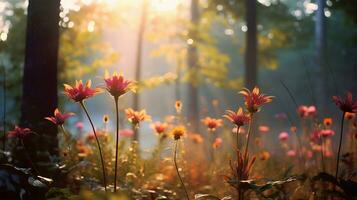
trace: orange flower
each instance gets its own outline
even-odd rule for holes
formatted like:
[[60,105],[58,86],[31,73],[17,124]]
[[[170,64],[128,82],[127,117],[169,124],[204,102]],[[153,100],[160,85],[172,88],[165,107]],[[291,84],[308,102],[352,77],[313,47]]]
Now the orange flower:
[[325,126],[330,126],[332,123],[332,118],[325,118],[323,122]]
[[189,137],[194,143],[199,144],[203,142],[203,139],[201,135],[199,134],[198,134],[192,133],[194,134],[190,134]]
[[66,113],[62,114],[57,107],[54,112],[54,116],[49,117],[45,117],[46,120],[48,120],[54,124],[59,125],[59,126],[63,125],[66,119],[76,114],[72,113]]
[[207,118],[202,119],[202,123],[211,131],[213,131],[217,128],[222,126],[223,124],[223,123],[222,119],[217,119],[209,117],[205,117]]
[[156,122],[152,124],[151,127],[154,131],[158,134],[164,133],[168,126],[166,123]]
[[347,112],[345,114],[345,118],[349,120],[353,119],[357,116],[356,115],[355,113]]
[[259,156],[260,158],[260,160],[264,161],[269,159],[270,157],[270,153],[268,151],[265,151],[261,152]]
[[181,113],[182,109],[182,102],[178,100],[175,102],[175,108],[177,113]]
[[116,99],[128,92],[128,91],[133,90],[133,82],[129,80],[127,80],[121,75],[119,74],[118,76],[117,72],[114,72],[112,76],[110,77],[108,72],[106,70],[104,80],[106,84],[106,90]]
[[243,89],[238,93],[243,95],[245,99],[245,103],[247,110],[251,113],[253,113],[258,112],[261,106],[272,101],[273,97],[274,96],[269,96],[260,93],[260,89],[258,87],[254,87],[254,88],[251,92],[250,90],[246,88]]
[[82,101],[95,95],[101,91],[97,88],[93,89],[91,87],[91,80],[88,80],[84,86],[82,80],[78,81],[76,81],[76,83],[74,87],[66,84],[64,84],[64,94],[69,98],[76,102],[82,102]]
[[356,113],[357,111],[357,101],[352,99],[352,93],[348,91],[345,97],[346,98],[343,98],[339,96],[333,96],[333,100],[335,104],[339,107],[341,111],[345,112]]
[[234,111],[228,110],[226,111],[226,115],[222,116],[224,117],[230,121],[234,124],[238,126],[242,126],[248,123],[250,119],[250,115],[244,113],[242,108],[239,108],[237,112],[235,113]]
[[223,141],[221,138],[216,138],[213,143],[212,146],[213,149],[217,149],[220,148]]
[[258,127],[259,132],[264,133],[266,133],[270,131],[270,130],[269,126],[262,125]]
[[186,134],[186,128],[183,126],[178,126],[174,127],[171,131],[171,135],[173,136],[175,140],[179,140],[180,138]]
[[13,137],[17,137],[21,139],[25,137],[31,133],[34,133],[28,128],[22,128],[18,126],[15,126],[15,128],[13,130],[8,132],[7,137],[11,138]]
[[105,124],[109,123],[109,116],[107,115],[103,115],[103,123]]
[[139,123],[143,121],[151,119],[150,118],[150,116],[146,114],[146,113],[145,109],[140,111],[134,111],[134,110],[130,108],[125,110],[128,120],[128,121],[134,125],[138,125]]

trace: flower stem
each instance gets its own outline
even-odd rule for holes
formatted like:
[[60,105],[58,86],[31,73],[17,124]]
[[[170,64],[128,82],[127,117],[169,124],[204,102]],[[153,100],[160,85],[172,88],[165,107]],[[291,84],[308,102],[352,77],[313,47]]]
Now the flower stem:
[[114,184],[114,192],[116,192],[117,186],[117,172],[118,158],[118,154],[119,138],[119,115],[118,102],[118,98],[115,98],[116,114],[116,140],[115,157],[115,167]]
[[340,158],[340,154],[342,143],[343,136],[344,120],[345,112],[343,112],[341,122],[340,136],[339,143],[337,158],[336,169],[335,177],[336,179],[338,178],[339,162]]
[[249,123],[248,134],[246,144],[244,153],[244,157],[245,159],[247,158],[248,150],[249,143],[251,132],[253,121],[253,114],[251,114],[250,122]]
[[175,141],[174,157],[174,162],[177,174],[180,180],[182,186],[185,192],[185,193],[187,200],[189,200],[189,196],[183,181],[180,175],[179,170],[177,164],[177,154],[178,140]]
[[103,177],[104,187],[106,192],[107,192],[106,181],[106,176],[104,164],[104,159],[103,157],[101,148],[99,140],[97,136],[96,131],[94,125],[86,108],[83,101],[82,101],[80,102],[79,102],[81,106],[85,112],[91,125],[96,141],[98,148],[100,156],[102,168]]
[[236,137],[236,147],[238,151],[239,149],[239,134],[240,126],[237,126]]
[[71,147],[69,135],[66,131],[63,125],[64,124],[60,125],[62,131],[64,135],[65,141],[66,142],[68,146],[68,149],[70,152],[71,148]]

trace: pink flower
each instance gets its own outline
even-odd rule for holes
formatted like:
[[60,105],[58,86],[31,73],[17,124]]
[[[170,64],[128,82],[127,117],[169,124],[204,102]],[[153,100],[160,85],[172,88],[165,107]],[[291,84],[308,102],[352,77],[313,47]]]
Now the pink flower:
[[320,136],[325,137],[333,136],[335,133],[336,132],[330,129],[324,129],[319,132]]
[[270,128],[268,126],[262,125],[258,127],[259,132],[264,133],[266,133],[270,131]]
[[237,112],[236,112],[229,110],[226,111],[226,115],[222,116],[224,117],[230,121],[237,126],[242,126],[246,124],[250,121],[250,117],[249,114],[246,114],[244,113],[242,108],[239,108]]
[[154,131],[158,134],[164,133],[168,126],[168,124],[166,123],[156,122],[152,124],[151,127]]
[[81,122],[76,122],[75,126],[76,128],[81,130],[82,129],[84,128],[84,124]]
[[71,85],[64,84],[65,89],[64,90],[64,94],[69,98],[76,102],[82,102],[82,101],[95,95],[101,91],[97,88],[93,89],[91,87],[91,80],[88,80],[84,86],[82,80],[79,81],[76,81],[76,83],[74,87],[70,86]]
[[250,90],[246,88],[243,89],[238,93],[243,95],[245,99],[245,103],[247,110],[251,113],[253,113],[258,112],[261,106],[268,103],[272,101],[273,97],[274,96],[269,96],[260,93],[260,89],[258,87],[254,87],[254,88],[251,92]]
[[108,72],[106,72],[104,80],[106,84],[106,88],[109,93],[115,98],[118,98],[126,93],[133,88],[133,82],[129,80],[126,80],[122,75],[118,75],[115,71],[111,77],[109,76]]
[[335,103],[340,109],[340,110],[344,112],[355,113],[357,112],[357,101],[354,101],[352,97],[352,93],[351,92],[347,92],[346,96],[343,100],[343,98],[339,96],[333,96],[333,100]]
[[286,132],[281,132],[279,135],[279,140],[284,141],[285,141],[289,138],[289,134]]
[[34,133],[28,128],[22,128],[18,126],[14,126],[16,127],[11,131],[8,132],[7,137],[11,138],[16,137],[20,138],[21,139],[25,137],[31,133]]
[[54,116],[44,118],[47,120],[48,120],[56,125],[63,125],[66,119],[76,114],[72,113],[66,113],[62,114],[57,107],[54,112]]
[[297,111],[300,117],[305,118],[303,117],[315,116],[317,112],[317,110],[315,106],[310,106],[303,105],[299,106],[299,107]]
[[290,157],[295,157],[296,156],[296,152],[294,150],[290,150],[287,152],[287,156]]
[[134,135],[134,131],[131,129],[123,129],[119,131],[119,135],[125,137],[132,137]]

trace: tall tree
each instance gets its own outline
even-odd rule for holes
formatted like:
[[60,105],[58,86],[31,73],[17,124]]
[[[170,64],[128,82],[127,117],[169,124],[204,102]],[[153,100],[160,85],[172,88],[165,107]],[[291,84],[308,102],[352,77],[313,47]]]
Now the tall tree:
[[188,70],[190,70],[190,77],[191,81],[188,85],[188,108],[189,112],[188,117],[192,127],[192,131],[197,132],[199,131],[199,118],[198,95],[198,87],[195,83],[197,79],[198,73],[198,52],[196,44],[197,42],[198,29],[199,17],[200,19],[199,10],[199,4],[198,0],[192,0],[190,9],[191,17],[191,25],[189,34],[191,42],[188,42],[187,62],[188,66]]
[[27,22],[25,57],[23,80],[23,90],[21,110],[21,125],[29,127],[40,135],[47,137],[44,147],[48,147],[46,150],[53,154],[57,153],[57,148],[58,144],[57,137],[57,128],[44,121],[44,117],[51,115],[57,106],[57,67],[59,40],[59,16],[60,0],[29,0]]
[[257,4],[256,0],[245,0],[245,4],[246,12],[245,14],[247,27],[246,37],[245,62],[245,87],[249,88],[250,89],[254,87],[257,83],[257,71],[258,73],[257,64]]

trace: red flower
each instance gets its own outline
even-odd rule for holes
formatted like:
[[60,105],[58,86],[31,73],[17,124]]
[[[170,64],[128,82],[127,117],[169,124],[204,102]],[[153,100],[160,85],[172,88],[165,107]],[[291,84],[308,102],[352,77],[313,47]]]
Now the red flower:
[[224,117],[230,121],[234,124],[238,126],[242,126],[248,123],[250,119],[250,115],[244,113],[242,108],[239,108],[237,112],[235,113],[234,111],[228,110],[226,111],[226,115],[222,116]]
[[146,114],[146,111],[144,110],[138,111],[134,111],[134,110],[130,108],[125,110],[128,120],[128,121],[134,125],[138,125],[139,123],[143,121],[151,119],[150,118],[150,116]]
[[285,141],[289,138],[289,134],[286,132],[281,132],[279,135],[279,140],[284,141]]
[[108,72],[106,72],[104,80],[106,84],[106,88],[109,93],[115,98],[118,98],[128,92],[128,91],[133,89],[133,82],[129,80],[126,80],[123,76],[119,74],[119,76],[115,71],[111,77],[110,78]]
[[330,129],[325,129],[323,130],[322,130],[319,132],[320,136],[325,137],[333,136],[335,133],[336,132]]
[[303,105],[299,106],[299,107],[297,111],[300,117],[307,117],[316,115],[317,111],[316,107],[314,106],[310,106]]
[[22,128],[18,126],[15,126],[14,130],[8,132],[7,137],[11,138],[16,137],[21,138],[21,139],[25,137],[31,133],[34,133],[28,128]]
[[152,124],[151,127],[154,131],[155,130],[156,133],[159,134],[164,133],[168,126],[166,123],[156,122]]
[[98,88],[92,89],[91,86],[91,80],[88,80],[84,86],[82,80],[79,81],[76,81],[76,83],[74,87],[70,86],[71,85],[64,84],[65,90],[64,92],[66,96],[76,102],[80,102],[86,99],[95,95],[100,92]]
[[218,147],[219,149],[223,141],[221,138],[216,138],[213,143],[212,146],[212,148],[217,149]]
[[76,114],[72,113],[66,113],[62,114],[57,107],[54,112],[54,116],[49,117],[45,117],[46,120],[48,120],[57,125],[63,125],[66,119]]
[[239,93],[243,95],[245,99],[245,103],[247,110],[251,113],[253,113],[258,112],[261,106],[272,101],[273,97],[274,96],[268,96],[264,94],[261,94],[259,89],[260,88],[256,87],[251,91],[249,89],[245,88],[239,92]]
[[222,119],[217,119],[209,117],[205,117],[207,118],[202,119],[202,123],[210,130],[213,131],[217,128],[223,125],[223,123]]
[[351,92],[347,92],[345,99],[339,96],[333,96],[333,100],[336,105],[344,112],[355,113],[357,112],[357,101],[354,101],[352,97],[352,93]]

